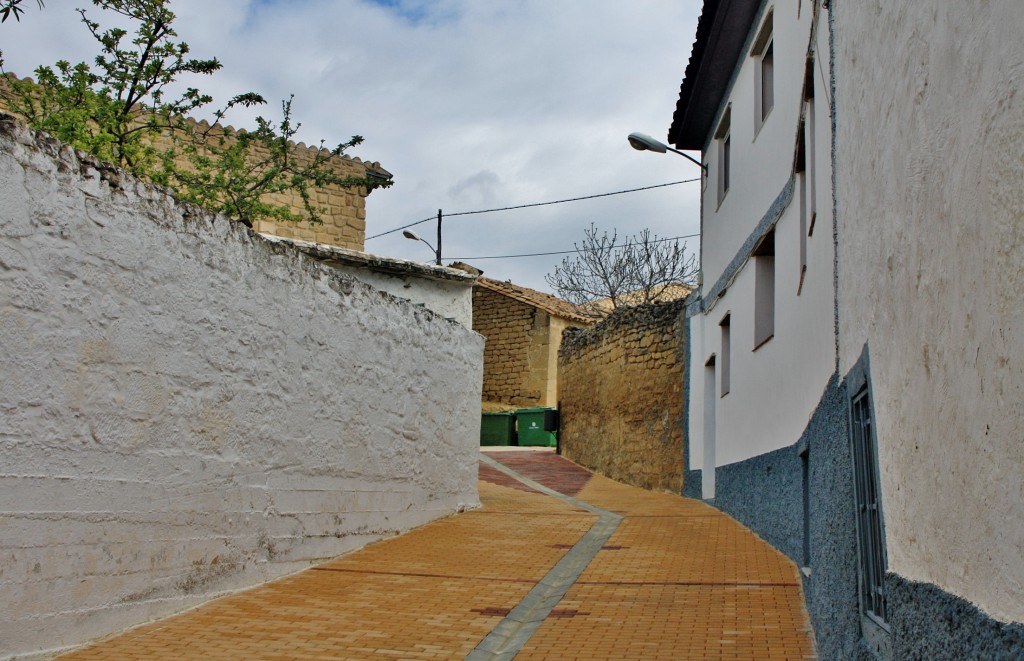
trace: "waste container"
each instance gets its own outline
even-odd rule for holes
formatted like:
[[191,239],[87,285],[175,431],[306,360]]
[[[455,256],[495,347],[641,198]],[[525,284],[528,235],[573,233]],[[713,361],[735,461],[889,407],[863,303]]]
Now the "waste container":
[[558,417],[557,409],[541,407],[521,409],[516,411],[518,442],[519,446],[532,446],[555,447],[557,443]]
[[515,419],[515,414],[511,412],[486,412],[482,414],[480,440],[480,446],[507,446],[516,444]]

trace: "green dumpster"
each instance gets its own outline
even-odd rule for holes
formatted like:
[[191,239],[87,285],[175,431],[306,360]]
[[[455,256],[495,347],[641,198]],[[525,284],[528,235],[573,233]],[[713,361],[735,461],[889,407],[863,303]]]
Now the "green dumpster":
[[480,441],[481,446],[507,446],[516,444],[515,423],[515,415],[511,412],[496,412],[488,413],[482,413]]
[[541,407],[521,409],[516,411],[519,446],[532,446],[553,447],[557,446],[558,413],[557,409]]

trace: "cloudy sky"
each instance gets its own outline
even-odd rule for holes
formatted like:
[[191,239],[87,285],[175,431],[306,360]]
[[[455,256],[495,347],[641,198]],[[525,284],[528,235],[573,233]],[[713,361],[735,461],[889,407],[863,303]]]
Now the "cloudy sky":
[[[436,215],[439,208],[446,214],[575,198],[698,178],[699,168],[676,155],[634,151],[625,139],[634,130],[665,140],[696,28],[699,0],[171,0],[178,35],[197,57],[218,57],[224,69],[198,84],[220,101],[247,90],[262,93],[272,104],[260,113],[276,119],[280,100],[294,93],[301,140],[337,144],[358,133],[366,141],[352,154],[380,164],[395,175],[395,186],[371,194],[367,210],[367,237]],[[626,194],[520,210],[451,217],[444,222],[443,256],[446,263],[458,258],[482,268],[488,276],[549,292],[544,280],[563,255],[494,259],[486,257],[571,250],[589,224],[627,236],[646,228],[661,237],[691,236],[699,231],[699,181]],[[26,0],[23,20],[0,25],[0,44],[8,70],[25,76],[39,64],[92,59],[96,48],[74,9],[86,6],[93,20],[109,20],[87,0],[46,0],[45,10]],[[425,261],[434,258],[428,247],[396,233],[366,241],[367,252]],[[435,243],[435,219],[414,228],[428,241]],[[245,126],[250,119],[241,114],[228,117],[234,126]],[[698,251],[698,240],[690,237],[687,248]]]

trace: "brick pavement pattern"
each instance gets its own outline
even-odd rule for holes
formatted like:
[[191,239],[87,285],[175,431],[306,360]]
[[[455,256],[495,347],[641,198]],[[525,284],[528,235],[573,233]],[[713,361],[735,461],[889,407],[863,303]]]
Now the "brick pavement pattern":
[[[512,486],[505,474],[487,466],[480,472],[481,509],[453,516],[279,580],[215,600],[188,612],[149,624],[62,656],[66,660],[128,661],[367,659],[462,659],[473,650],[597,521],[598,516],[519,484]],[[592,474],[549,452],[505,452],[488,455],[539,483],[624,517],[616,531],[514,658],[564,661],[610,659],[799,659],[816,658],[797,571],[790,561],[733,520],[701,502],[637,489]]]

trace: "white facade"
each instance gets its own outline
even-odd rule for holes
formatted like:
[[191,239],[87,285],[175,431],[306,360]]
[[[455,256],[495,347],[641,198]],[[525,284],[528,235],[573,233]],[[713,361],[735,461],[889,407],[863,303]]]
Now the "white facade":
[[840,372],[845,374],[867,345],[869,350],[889,569],[907,578],[934,584],[977,605],[997,620],[1024,622],[1024,297],[1024,8],[1018,0],[995,0],[985,3],[837,3],[836,29],[837,135],[839,266]]
[[[714,498],[714,474],[707,469],[734,463],[794,444],[800,436],[835,368],[834,315],[834,244],[832,235],[828,63],[827,13],[812,3],[783,0],[763,4],[738,59],[737,68],[702,147],[708,170],[702,198],[702,276],[698,311],[691,317],[689,399],[690,470],[703,469],[703,498]],[[765,113],[760,103],[766,47],[771,57],[771,109]],[[728,144],[728,190],[723,184],[725,140]],[[805,77],[807,58],[814,62],[813,77]]]

